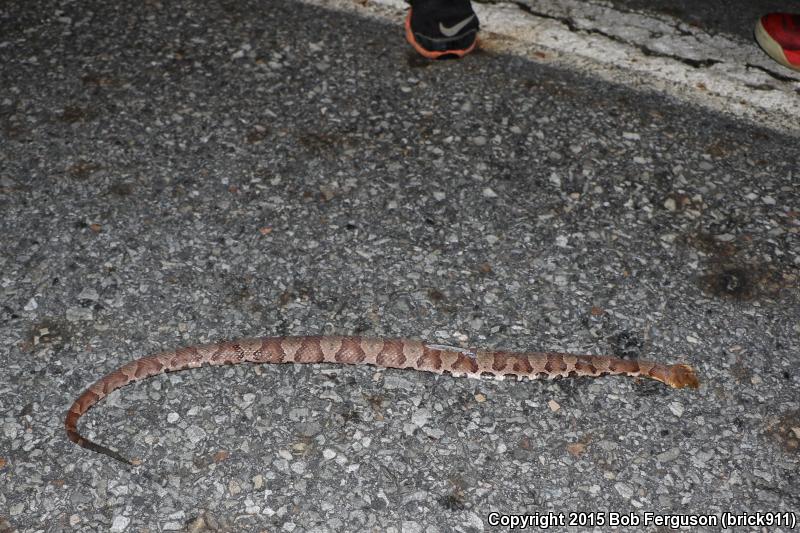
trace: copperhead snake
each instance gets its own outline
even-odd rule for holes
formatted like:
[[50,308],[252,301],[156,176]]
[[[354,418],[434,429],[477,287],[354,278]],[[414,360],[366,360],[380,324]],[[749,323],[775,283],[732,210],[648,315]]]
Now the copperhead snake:
[[163,373],[211,365],[249,363],[312,363],[365,364],[388,368],[409,369],[477,378],[485,376],[527,378],[531,379],[576,376],[622,375],[655,379],[675,388],[696,388],[700,385],[692,367],[684,364],[667,365],[643,360],[625,360],[616,357],[545,352],[522,353],[518,352],[474,350],[427,343],[418,340],[372,338],[353,336],[298,336],[294,337],[263,337],[192,346],[146,356],[130,362],[103,377],[87,389],[74,401],[65,418],[65,428],[69,439],[81,447],[103,454],[129,465],[134,464],[116,452],[81,436],[77,428],[79,418],[110,393],[130,383]]

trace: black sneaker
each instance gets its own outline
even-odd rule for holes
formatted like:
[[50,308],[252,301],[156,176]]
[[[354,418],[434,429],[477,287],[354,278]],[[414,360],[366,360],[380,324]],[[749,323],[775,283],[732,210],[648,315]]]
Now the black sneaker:
[[475,49],[477,33],[479,29],[479,21],[471,6],[470,0],[411,0],[411,8],[408,13],[405,24],[406,38],[416,51],[425,57],[435,59],[447,55],[461,57]]

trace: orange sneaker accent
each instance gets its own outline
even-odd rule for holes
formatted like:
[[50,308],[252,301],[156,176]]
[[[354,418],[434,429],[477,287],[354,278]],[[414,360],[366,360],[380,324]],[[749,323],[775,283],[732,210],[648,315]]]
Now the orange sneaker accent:
[[405,21],[405,33],[406,39],[419,54],[430,59],[437,59],[443,56],[450,55],[454,55],[460,58],[473,51],[477,44],[477,39],[466,49],[439,51],[430,51],[423,48],[415,39],[411,26],[411,15],[412,9],[409,9],[409,11]]

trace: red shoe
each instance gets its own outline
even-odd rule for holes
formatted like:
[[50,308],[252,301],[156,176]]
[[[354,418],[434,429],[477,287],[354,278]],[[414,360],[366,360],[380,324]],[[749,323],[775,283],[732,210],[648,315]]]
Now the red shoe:
[[758,43],[770,57],[779,63],[791,69],[800,71],[800,15],[784,13],[770,13],[762,17],[757,23],[755,29],[755,36]]

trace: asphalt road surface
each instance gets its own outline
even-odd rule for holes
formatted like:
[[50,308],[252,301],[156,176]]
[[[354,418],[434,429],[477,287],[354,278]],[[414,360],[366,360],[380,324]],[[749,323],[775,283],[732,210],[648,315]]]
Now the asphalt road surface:
[[[734,531],[754,531],[763,520],[783,521],[769,531],[788,531],[800,514],[800,372],[798,147],[796,140],[651,93],[639,92],[513,57],[480,52],[461,61],[427,62],[415,56],[403,41],[400,21],[388,26],[291,2],[201,1],[118,3],[11,1],[0,7],[0,531],[387,531],[392,532],[508,531],[509,514],[577,522],[571,530],[608,531],[611,519],[685,515],[704,523],[736,516],[750,524]],[[240,365],[159,376],[115,392],[81,420],[84,433],[141,462],[133,469],[71,444],[63,431],[64,412],[84,387],[129,359],[177,346],[244,336],[349,333],[420,338],[440,344],[605,354],[692,364],[703,382],[698,390],[673,390],[655,382],[613,377],[527,382],[464,379],[366,367]],[[642,522],[636,529],[668,532],[669,526]]]

